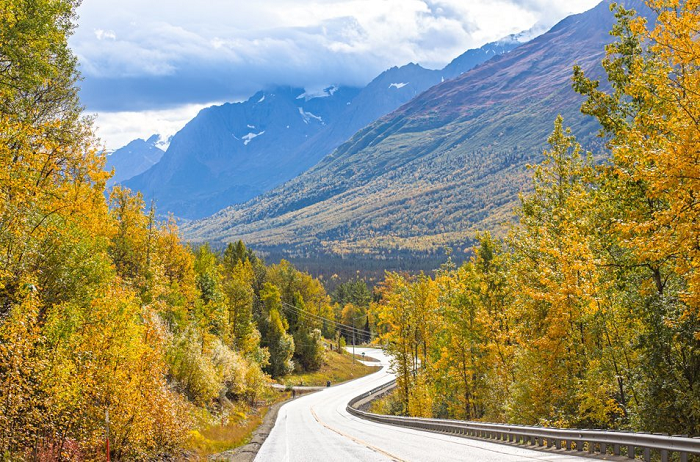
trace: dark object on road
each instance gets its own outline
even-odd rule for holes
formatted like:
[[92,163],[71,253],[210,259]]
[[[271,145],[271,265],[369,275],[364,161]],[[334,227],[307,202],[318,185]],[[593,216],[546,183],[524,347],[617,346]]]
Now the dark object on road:
[[292,398],[293,400],[296,396],[296,391],[293,387],[292,389]]
[[331,382],[329,381],[327,381],[326,386],[329,387],[331,386]]

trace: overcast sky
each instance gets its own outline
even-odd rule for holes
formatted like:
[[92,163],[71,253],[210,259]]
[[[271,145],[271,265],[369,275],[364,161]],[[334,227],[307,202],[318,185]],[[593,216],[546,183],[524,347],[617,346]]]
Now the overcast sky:
[[551,26],[567,15],[591,9],[599,0],[196,0],[85,0],[79,10],[79,27],[70,42],[79,59],[83,76],[81,98],[89,113],[98,113],[98,133],[111,150],[137,137],[145,138],[154,133],[172,135],[203,107],[216,103],[243,100],[259,90],[274,85],[289,85],[314,89],[336,84],[362,86],[389,67],[415,62],[429,68],[440,68],[465,51],[514,33],[529,29],[537,24]]

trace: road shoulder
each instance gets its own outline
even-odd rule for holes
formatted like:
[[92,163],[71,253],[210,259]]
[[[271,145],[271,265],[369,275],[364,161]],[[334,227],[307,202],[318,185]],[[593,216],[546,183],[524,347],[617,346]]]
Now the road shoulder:
[[259,450],[271,432],[275,424],[279,410],[282,406],[291,400],[285,400],[277,403],[271,406],[263,419],[263,423],[253,432],[251,439],[247,444],[234,449],[217,454],[212,455],[208,457],[208,461],[225,462],[252,462],[255,458]]

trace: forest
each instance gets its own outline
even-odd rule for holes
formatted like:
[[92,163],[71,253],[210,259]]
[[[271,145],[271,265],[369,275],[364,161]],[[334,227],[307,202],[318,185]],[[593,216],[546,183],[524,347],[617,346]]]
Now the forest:
[[320,368],[327,345],[375,341],[391,352],[398,377],[396,393],[379,404],[388,413],[568,427],[590,427],[700,435],[700,91],[699,1],[649,0],[658,17],[654,27],[628,9],[616,8],[617,22],[603,65],[609,84],[601,84],[574,67],[573,88],[587,99],[581,110],[601,125],[601,152],[585,153],[561,117],[556,120],[543,161],[531,168],[531,189],[522,194],[513,225],[503,237],[480,232],[471,257],[459,267],[449,258],[434,274],[387,272],[374,292],[346,268],[347,280],[324,283],[283,260],[270,265],[239,240],[220,249],[183,243],[174,218],[164,219],[141,196],[118,186],[107,191],[104,152],[79,102],[77,60],[66,43],[75,27],[77,0],[6,0],[0,14],[0,457],[4,459],[92,459],[103,457],[108,421],[111,454],[114,459],[151,460],[181,455],[194,431],[256,404],[272,379]]
[[698,436],[700,431],[700,74],[698,67],[700,56],[698,2],[648,1],[658,17],[654,28],[632,11],[616,8],[617,23],[603,63],[610,85],[602,85],[574,67],[573,87],[587,98],[581,110],[599,122],[606,149],[598,153],[584,152],[561,118],[556,119],[543,162],[531,167],[532,191],[521,195],[515,223],[503,240],[481,232],[471,260],[458,268],[448,261],[433,275],[388,274],[371,309],[382,340],[394,356],[398,377],[396,393],[376,406],[382,412],[414,416],[452,418],[562,427],[617,429]]
[[[256,406],[272,380],[290,373],[319,370],[327,345],[343,345],[335,315],[344,308],[333,304],[321,282],[284,261],[270,266],[239,241],[215,252],[209,246],[189,247],[181,241],[174,218],[160,219],[152,205],[145,204],[141,196],[118,186],[106,191],[105,184],[112,173],[103,171],[105,159],[90,118],[83,117],[78,95],[77,61],[66,43],[75,25],[77,1],[66,0],[8,1],[0,11],[0,371],[0,458],[14,460],[90,460],[105,457],[107,430],[112,459],[145,460],[179,456],[197,430]],[[347,304],[356,299],[355,291],[341,292]]]

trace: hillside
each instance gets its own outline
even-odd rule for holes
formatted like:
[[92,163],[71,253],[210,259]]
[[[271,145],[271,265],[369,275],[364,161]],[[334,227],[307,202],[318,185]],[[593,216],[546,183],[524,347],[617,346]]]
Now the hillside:
[[498,54],[504,53],[520,44],[518,36],[511,36],[464,53],[442,70],[430,70],[413,63],[400,67],[394,67],[382,73],[362,89],[332,86],[320,92],[307,92],[303,89],[277,88],[256,94],[244,102],[211,107],[202,111],[179,132],[174,137],[161,162],[134,178],[123,182],[130,189],[142,192],[146,200],[155,199],[161,213],[171,212],[180,218],[195,219],[210,215],[230,205],[244,202],[281,184],[306,171],[361,129],[406,103],[424,91],[446,79],[455,77]]
[[572,66],[576,63],[595,75],[601,75],[600,64],[614,19],[606,1],[590,11],[566,18],[545,34],[505,54],[496,57],[457,78],[437,85],[394,112],[362,130],[309,171],[278,188],[247,203],[229,208],[207,219],[191,224],[184,229],[188,238],[194,240],[224,241],[241,239],[260,249],[289,249],[289,255],[303,255],[319,251],[337,254],[370,252],[385,257],[402,249],[435,250],[445,245],[461,248],[478,229],[496,229],[502,223],[511,219],[511,210],[525,184],[527,163],[538,161],[557,114],[562,114],[584,144],[594,144],[597,123],[579,114],[581,99],[571,88]]

